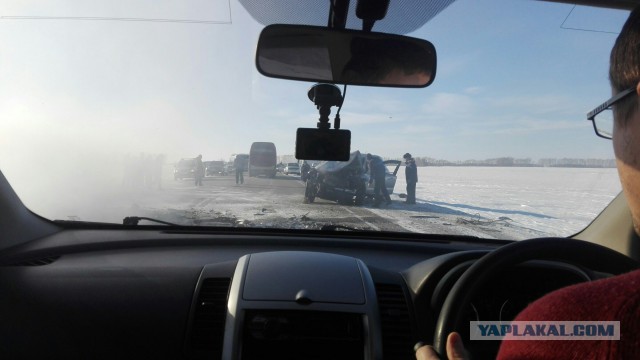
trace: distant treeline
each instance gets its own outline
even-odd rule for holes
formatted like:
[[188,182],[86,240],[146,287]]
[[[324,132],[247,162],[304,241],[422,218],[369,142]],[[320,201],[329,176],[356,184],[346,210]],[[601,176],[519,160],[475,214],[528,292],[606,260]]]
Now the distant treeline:
[[509,157],[504,157],[481,160],[475,160],[453,161],[435,159],[427,157],[415,157],[417,166],[477,166],[500,167],[560,167],[583,168],[615,168],[616,164],[614,159],[598,159],[552,158],[539,159],[535,161],[530,158],[521,159]]
[[[614,159],[588,159],[566,158],[544,158],[536,160],[529,158],[522,158],[504,157],[481,160],[475,160],[453,161],[439,159],[435,159],[430,157],[415,157],[416,164],[420,167],[429,166],[474,166],[497,167],[554,167],[577,168],[616,168],[616,164]],[[279,158],[280,162],[294,162],[299,161],[292,155],[281,155]],[[394,157],[384,157],[385,160],[404,160]]]

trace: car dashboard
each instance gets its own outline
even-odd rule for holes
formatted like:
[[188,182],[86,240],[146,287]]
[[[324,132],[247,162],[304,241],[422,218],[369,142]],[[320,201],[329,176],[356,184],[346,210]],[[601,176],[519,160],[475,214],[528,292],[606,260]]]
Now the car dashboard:
[[[2,358],[32,358],[39,355],[60,358],[125,358],[248,359],[266,358],[293,359],[411,359],[415,341],[431,341],[440,306],[454,282],[477,258],[508,242],[439,237],[418,240],[414,238],[353,235],[252,233],[242,232],[213,234],[185,231],[161,230],[65,229],[57,233],[3,252],[0,257],[0,333]],[[523,264],[487,284],[465,311],[470,320],[509,320],[530,301],[551,290],[598,277],[582,269],[561,263],[538,261]],[[475,342],[473,351],[495,354],[496,342]]]

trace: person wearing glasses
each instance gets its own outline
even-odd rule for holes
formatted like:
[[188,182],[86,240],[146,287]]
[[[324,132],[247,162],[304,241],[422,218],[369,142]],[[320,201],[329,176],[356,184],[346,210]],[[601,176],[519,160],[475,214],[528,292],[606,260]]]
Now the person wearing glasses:
[[[632,272],[597,281],[579,284],[554,291],[531,304],[516,317],[516,321],[620,321],[620,340],[563,341],[552,340],[540,341],[502,341],[497,359],[576,359],[580,358],[601,359],[640,359],[640,269]],[[640,245],[640,6],[629,15],[611,51],[609,75],[613,97],[587,114],[587,119],[592,121],[597,136],[612,140],[620,180],[632,217],[635,231],[633,241]],[[464,359],[468,358],[459,334],[451,333],[447,340],[447,358],[452,359]],[[416,359],[421,360],[440,359],[431,347],[416,345]]]

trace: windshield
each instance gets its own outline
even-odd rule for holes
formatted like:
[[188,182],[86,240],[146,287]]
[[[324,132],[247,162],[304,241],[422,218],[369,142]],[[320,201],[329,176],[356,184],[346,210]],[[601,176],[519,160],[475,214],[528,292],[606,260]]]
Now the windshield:
[[[296,128],[316,128],[318,110],[307,94],[313,83],[266,78],[255,68],[255,49],[265,16],[254,18],[255,1],[171,1],[161,8],[151,1],[98,1],[2,2],[3,14],[0,26],[0,169],[27,207],[47,219],[121,223],[126,216],[146,216],[184,225],[297,229],[318,229],[328,224],[368,230],[480,236],[484,238],[521,239],[542,236],[569,236],[586,227],[620,191],[611,142],[597,137],[585,113],[611,96],[607,76],[609,51],[628,12],[535,1],[458,0],[452,3],[405,35],[430,40],[437,50],[437,74],[432,85],[419,89],[348,86],[340,113],[342,128],[351,130],[351,154],[358,153],[357,162],[339,165],[295,159]],[[402,163],[389,163],[383,181],[392,201],[376,204],[366,153]],[[291,19],[273,17],[272,21],[326,25],[329,5],[309,10],[310,16]],[[415,205],[407,197],[407,178],[413,164],[416,168]],[[374,31],[404,30],[382,20],[374,26]],[[226,165],[225,171],[205,171],[204,160]],[[249,162],[253,142],[274,144],[252,154],[256,162]],[[276,159],[262,155],[275,147]],[[360,27],[358,19],[350,19],[349,26]]]

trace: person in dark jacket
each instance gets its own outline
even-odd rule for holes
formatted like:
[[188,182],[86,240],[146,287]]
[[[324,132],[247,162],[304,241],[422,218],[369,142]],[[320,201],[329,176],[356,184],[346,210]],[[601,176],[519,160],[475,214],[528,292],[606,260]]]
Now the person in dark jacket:
[[379,206],[383,199],[385,200],[387,204],[391,204],[391,199],[387,190],[385,182],[386,178],[386,168],[383,161],[381,157],[372,155],[371,153],[366,155],[370,177],[369,184],[374,183],[374,202],[373,206],[375,207]]
[[310,170],[311,170],[311,167],[306,160],[304,160],[301,169],[301,179],[304,183],[306,181]]
[[244,168],[244,161],[241,156],[237,156],[234,160],[234,164],[236,179],[236,184],[243,184],[244,182],[243,173],[245,169]]
[[203,185],[202,180],[205,174],[205,169],[204,165],[202,161],[202,155],[198,155],[195,159],[195,167],[194,171],[195,183],[196,186],[201,186]]
[[406,204],[415,204],[416,202],[415,193],[416,189],[416,185],[418,181],[417,168],[415,161],[412,157],[410,153],[406,153],[402,156],[405,160],[405,165],[406,187],[407,193]]

